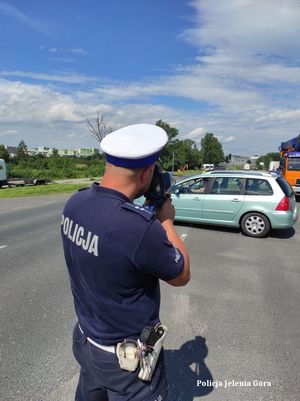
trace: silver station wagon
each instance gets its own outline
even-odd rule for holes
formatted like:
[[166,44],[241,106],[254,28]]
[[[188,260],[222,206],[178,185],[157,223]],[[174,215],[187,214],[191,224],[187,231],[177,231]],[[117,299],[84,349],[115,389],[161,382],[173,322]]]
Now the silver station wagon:
[[270,229],[284,229],[293,226],[297,220],[297,206],[294,192],[285,179],[278,175],[271,173],[255,171],[213,171],[207,173],[191,176],[177,183],[171,188],[172,200],[176,213],[175,220],[179,221],[235,227],[240,227],[243,233],[252,237],[261,237],[266,236]]

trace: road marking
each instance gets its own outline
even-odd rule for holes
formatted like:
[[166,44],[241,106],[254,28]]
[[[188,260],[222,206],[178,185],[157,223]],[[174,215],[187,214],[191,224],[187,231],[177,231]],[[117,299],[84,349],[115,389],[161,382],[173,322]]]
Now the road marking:
[[187,233],[184,233],[180,235],[181,240],[184,241],[185,241],[186,237],[187,237]]
[[3,249],[7,247],[7,245],[2,245],[1,244],[0,249]]

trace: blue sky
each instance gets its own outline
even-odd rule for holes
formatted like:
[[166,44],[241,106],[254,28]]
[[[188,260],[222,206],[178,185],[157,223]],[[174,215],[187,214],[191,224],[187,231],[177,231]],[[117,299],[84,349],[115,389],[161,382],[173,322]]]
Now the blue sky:
[[199,145],[206,132],[212,132],[219,138],[225,152],[244,155],[262,154],[276,150],[280,142],[300,134],[300,2],[293,0],[191,0],[112,0],[108,1],[56,0],[49,1],[27,0],[0,0],[0,144],[17,145],[22,138],[29,147],[48,146],[59,148],[74,148],[98,145],[87,130],[86,119],[95,119],[97,111],[104,113],[106,122],[114,128],[136,123],[153,123],[160,118],[179,129],[180,139],[191,138]]

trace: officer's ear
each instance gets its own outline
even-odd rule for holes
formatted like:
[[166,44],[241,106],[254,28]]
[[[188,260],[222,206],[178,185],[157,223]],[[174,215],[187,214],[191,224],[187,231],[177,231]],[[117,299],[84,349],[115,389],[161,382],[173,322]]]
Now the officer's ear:
[[153,165],[143,168],[141,172],[141,179],[142,183],[148,183],[152,179],[154,168],[154,163]]

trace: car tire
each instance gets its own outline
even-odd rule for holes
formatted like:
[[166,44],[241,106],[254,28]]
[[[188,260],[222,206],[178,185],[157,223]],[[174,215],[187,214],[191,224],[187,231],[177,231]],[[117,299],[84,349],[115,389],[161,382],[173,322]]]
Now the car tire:
[[248,236],[252,237],[256,237],[258,238],[266,236],[270,230],[271,226],[269,221],[267,217],[264,215],[260,213],[256,212],[252,212],[245,215],[244,215],[241,221],[241,228],[243,233]]

